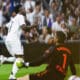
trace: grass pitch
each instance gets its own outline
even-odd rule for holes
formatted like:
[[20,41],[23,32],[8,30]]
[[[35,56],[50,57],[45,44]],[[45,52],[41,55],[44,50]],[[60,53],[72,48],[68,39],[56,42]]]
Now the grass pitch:
[[[34,67],[24,68],[20,69],[18,73],[17,72],[17,77],[19,77],[23,76],[27,74],[31,74],[39,72],[45,70],[46,66],[47,65],[42,65],[38,67]],[[0,80],[8,80],[8,78],[12,68],[12,64],[2,64],[4,65],[0,66]],[[80,76],[80,65],[76,65],[77,75]],[[66,80],[68,80],[68,78],[71,74],[71,72],[69,68],[65,79]]]

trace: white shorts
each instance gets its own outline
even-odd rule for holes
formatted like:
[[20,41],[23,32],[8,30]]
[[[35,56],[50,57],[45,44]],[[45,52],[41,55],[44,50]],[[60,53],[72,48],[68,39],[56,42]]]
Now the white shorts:
[[23,55],[23,46],[21,45],[21,41],[20,40],[12,41],[5,40],[5,44],[7,49],[11,56],[19,55]]

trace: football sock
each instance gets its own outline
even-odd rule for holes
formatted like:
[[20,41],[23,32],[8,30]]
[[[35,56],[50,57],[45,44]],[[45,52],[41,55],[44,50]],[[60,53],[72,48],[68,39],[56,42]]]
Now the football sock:
[[[9,79],[15,79],[17,73],[19,69],[18,65],[17,67],[17,62],[20,61],[23,62],[23,60],[22,58],[16,58],[16,59],[13,65],[12,71],[10,75]],[[22,60],[22,61],[21,61],[21,60]]]

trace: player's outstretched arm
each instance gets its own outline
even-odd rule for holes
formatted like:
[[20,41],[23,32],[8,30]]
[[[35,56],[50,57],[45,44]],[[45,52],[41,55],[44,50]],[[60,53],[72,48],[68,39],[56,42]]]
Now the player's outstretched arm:
[[29,62],[25,63],[25,66],[28,66],[26,67],[31,66],[38,66],[44,63],[46,63],[50,56],[51,56],[54,49],[54,47],[52,45],[50,48],[45,51],[43,55],[36,60],[32,62]]

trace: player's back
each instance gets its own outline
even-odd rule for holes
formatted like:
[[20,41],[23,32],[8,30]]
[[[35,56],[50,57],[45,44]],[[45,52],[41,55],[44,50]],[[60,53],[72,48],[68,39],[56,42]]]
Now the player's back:
[[[68,48],[64,45],[59,45],[55,47],[53,51],[52,56],[50,58],[49,64],[50,64],[47,69],[50,71],[50,76],[51,74],[54,78],[55,77],[56,80],[62,80],[63,80],[66,74],[68,67],[70,59],[71,53],[72,52],[68,49],[70,48]],[[60,79],[60,78],[61,78],[62,79]]]

